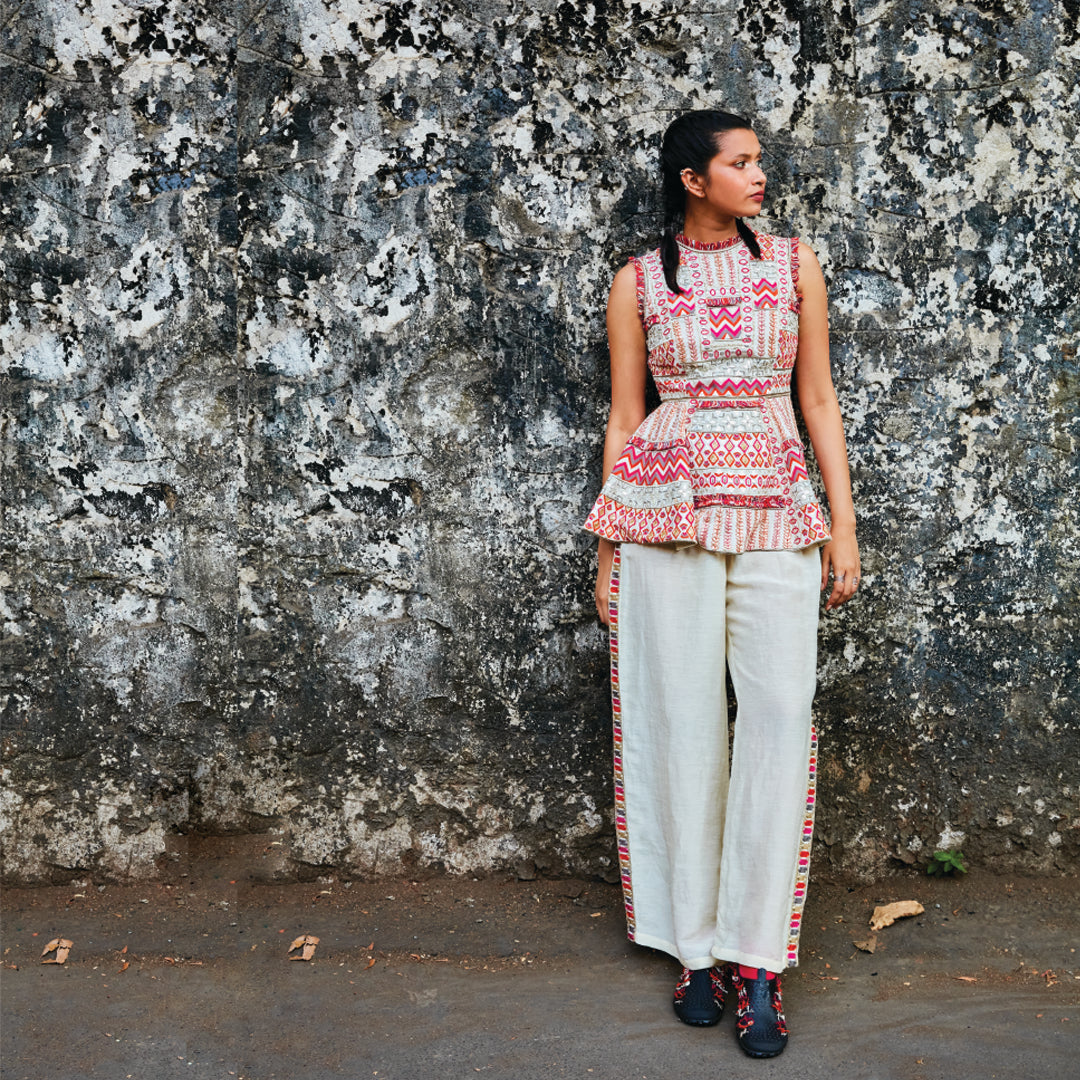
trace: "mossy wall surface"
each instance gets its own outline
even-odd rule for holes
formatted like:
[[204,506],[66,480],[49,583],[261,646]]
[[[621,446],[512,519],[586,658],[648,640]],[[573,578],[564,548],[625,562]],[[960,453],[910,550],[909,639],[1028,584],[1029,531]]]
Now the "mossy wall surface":
[[817,712],[822,758],[814,867],[869,876],[951,845],[997,868],[1075,870],[1080,841],[1077,604],[1080,374],[1078,370],[1080,7],[1078,2],[604,2],[277,0],[229,3],[11,0],[0,12],[0,333],[5,367],[3,436],[4,874],[13,882],[149,876],[176,833],[273,830],[284,839],[283,872],[485,872],[533,860],[542,870],[611,873],[614,863],[606,638],[592,608],[593,543],[578,529],[598,489],[608,386],[603,310],[613,271],[657,241],[656,145],[664,127],[681,109],[718,105],[752,116],[768,155],[769,195],[759,226],[807,240],[829,282],[834,372],[848,429],[865,578],[859,599],[823,620]]

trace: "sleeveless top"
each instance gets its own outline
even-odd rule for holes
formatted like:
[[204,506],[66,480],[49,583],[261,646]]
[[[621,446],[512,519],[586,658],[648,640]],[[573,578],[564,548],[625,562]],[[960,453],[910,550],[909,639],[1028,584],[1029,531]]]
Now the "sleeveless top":
[[676,296],[666,285],[659,250],[629,260],[636,270],[638,307],[646,332],[648,363],[662,402],[635,430],[582,527],[613,542],[696,544],[716,552],[799,549],[831,539],[828,526],[807,474],[804,449],[796,425],[789,391],[798,343],[798,239],[757,233],[762,259],[754,260],[741,236],[715,243],[694,242],[680,234],[678,281],[684,292]]

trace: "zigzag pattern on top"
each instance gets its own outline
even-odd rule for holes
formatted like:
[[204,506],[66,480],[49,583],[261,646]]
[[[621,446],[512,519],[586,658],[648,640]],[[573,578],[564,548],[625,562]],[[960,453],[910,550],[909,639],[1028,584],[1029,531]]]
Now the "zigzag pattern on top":
[[742,332],[742,312],[740,307],[711,307],[707,309],[709,329],[714,337],[739,337]]
[[755,307],[760,308],[777,306],[779,297],[778,291],[779,287],[777,282],[763,278],[751,284]]
[[612,474],[629,483],[645,486],[672,483],[681,480],[691,481],[691,465],[689,451],[686,445],[675,445],[668,448],[658,449],[644,446],[632,439],[612,469]]
[[692,396],[696,398],[703,397],[749,397],[764,396],[768,394],[773,380],[753,378],[749,379],[720,379],[701,384],[693,390]]
[[669,310],[671,317],[676,317],[693,314],[696,309],[695,299],[692,293],[679,294],[669,301]]
[[785,457],[789,475],[792,484],[809,479],[808,473],[802,451],[797,448],[791,448],[786,451]]
[[783,455],[789,478],[789,482],[793,485],[809,479],[804,454],[804,450],[800,441],[796,439],[787,439],[781,445],[781,451]]

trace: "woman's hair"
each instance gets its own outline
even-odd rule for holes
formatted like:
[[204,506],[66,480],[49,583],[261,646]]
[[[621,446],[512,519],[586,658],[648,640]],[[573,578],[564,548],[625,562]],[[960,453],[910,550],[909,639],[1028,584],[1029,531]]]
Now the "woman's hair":
[[[685,224],[686,191],[681,178],[682,171],[688,168],[699,174],[706,173],[709,161],[719,152],[721,136],[730,130],[752,130],[750,122],[742,117],[719,110],[696,110],[685,113],[672,122],[664,134],[661,149],[661,163],[664,218],[660,251],[665,278],[669,289],[677,294],[682,292],[676,278],[679,261],[677,238]],[[754,231],[740,218],[736,218],[736,227],[755,260],[762,257]]]

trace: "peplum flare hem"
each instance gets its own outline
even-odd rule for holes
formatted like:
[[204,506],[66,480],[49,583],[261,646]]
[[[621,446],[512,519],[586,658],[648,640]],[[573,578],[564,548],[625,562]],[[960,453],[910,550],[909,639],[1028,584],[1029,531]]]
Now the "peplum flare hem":
[[626,505],[601,492],[583,526],[584,530],[615,543],[694,545],[719,553],[738,553],[754,550],[796,550],[825,543],[832,537],[822,508],[817,501],[793,508],[722,507],[695,507],[690,499],[668,507],[641,509]]

